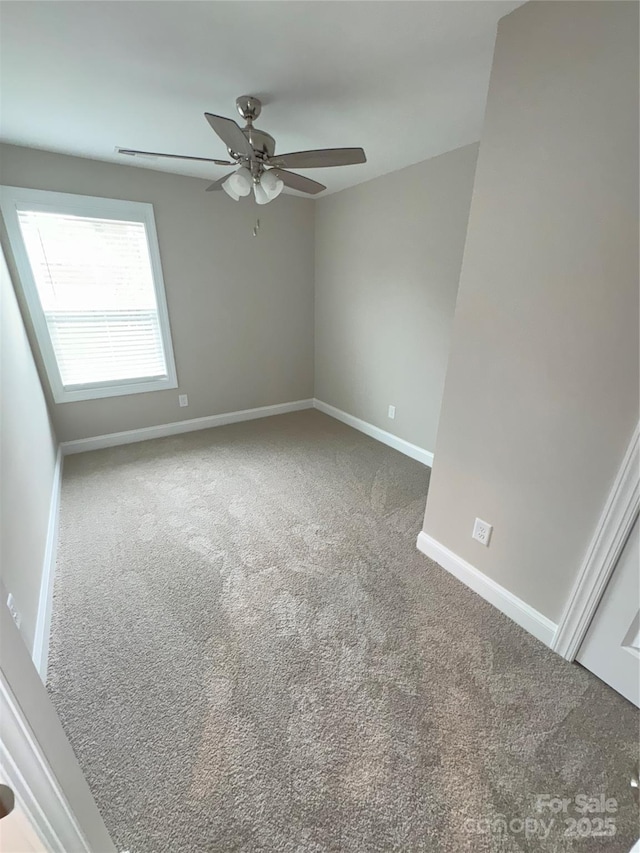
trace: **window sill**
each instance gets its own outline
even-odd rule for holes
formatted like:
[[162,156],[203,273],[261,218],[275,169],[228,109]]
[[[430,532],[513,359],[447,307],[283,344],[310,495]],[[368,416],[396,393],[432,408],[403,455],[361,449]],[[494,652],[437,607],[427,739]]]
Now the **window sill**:
[[95,386],[84,386],[73,388],[52,390],[55,404],[85,401],[89,400],[131,395],[148,392],[174,389],[178,387],[177,380],[171,376],[160,380],[156,379],[132,381],[120,384],[107,384]]

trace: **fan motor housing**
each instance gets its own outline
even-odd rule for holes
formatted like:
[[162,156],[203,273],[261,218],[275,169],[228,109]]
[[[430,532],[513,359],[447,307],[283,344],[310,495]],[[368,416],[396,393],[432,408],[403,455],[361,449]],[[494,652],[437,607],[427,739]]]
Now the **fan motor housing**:
[[[269,134],[251,125],[249,125],[241,130],[250,143],[255,152],[260,159],[265,159],[273,156],[275,152],[275,139]],[[236,159],[240,159],[244,156],[228,148],[229,154]]]

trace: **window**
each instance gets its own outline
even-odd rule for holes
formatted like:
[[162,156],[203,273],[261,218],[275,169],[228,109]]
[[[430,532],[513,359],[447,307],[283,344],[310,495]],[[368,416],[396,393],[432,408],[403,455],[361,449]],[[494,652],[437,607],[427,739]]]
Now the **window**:
[[9,187],[1,187],[0,204],[26,300],[55,401],[68,402],[178,387],[177,383],[152,205],[148,204]]

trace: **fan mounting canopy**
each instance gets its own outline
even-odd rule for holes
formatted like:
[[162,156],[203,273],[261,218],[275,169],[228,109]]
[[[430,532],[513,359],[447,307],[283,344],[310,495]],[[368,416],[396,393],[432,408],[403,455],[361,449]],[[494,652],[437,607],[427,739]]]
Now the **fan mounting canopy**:
[[257,97],[249,95],[241,95],[236,100],[236,107],[240,115],[245,121],[250,122],[254,121],[260,114],[262,110],[262,103]]

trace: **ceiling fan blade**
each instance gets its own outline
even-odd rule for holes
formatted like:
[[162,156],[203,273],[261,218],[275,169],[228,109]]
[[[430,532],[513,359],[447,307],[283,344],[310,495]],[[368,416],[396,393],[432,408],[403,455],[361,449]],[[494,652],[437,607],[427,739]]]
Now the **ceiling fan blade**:
[[160,157],[164,158],[179,159],[204,162],[210,162],[219,165],[237,165],[233,162],[228,160],[223,160],[183,155],[166,154],[157,152],[153,152],[141,151],[129,149],[117,148],[116,151],[121,154],[132,156],[137,156],[153,158]]
[[278,168],[273,168],[270,171],[280,178],[286,186],[299,191],[310,194],[316,194],[326,189],[326,186],[301,175]]
[[222,184],[227,180],[228,176],[229,175],[225,175],[212,183],[206,189],[207,192],[220,190],[222,188]]
[[287,168],[318,168],[357,164],[366,162],[366,156],[363,148],[339,148],[335,149],[323,149],[295,152],[274,156],[267,161],[271,166]]
[[252,158],[253,156],[253,148],[237,123],[231,119],[208,113],[204,113],[205,117],[213,129],[229,149],[234,152]]

